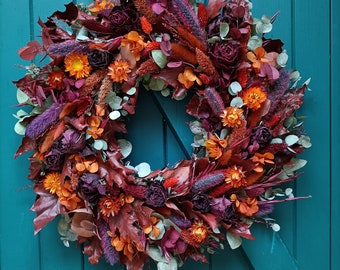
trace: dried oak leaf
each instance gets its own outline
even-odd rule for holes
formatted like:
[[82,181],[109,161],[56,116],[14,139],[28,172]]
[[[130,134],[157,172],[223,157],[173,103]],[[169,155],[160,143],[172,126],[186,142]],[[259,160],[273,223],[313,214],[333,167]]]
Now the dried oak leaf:
[[34,191],[38,196],[34,204],[31,208],[32,211],[36,212],[36,216],[33,221],[35,228],[34,234],[36,235],[39,231],[57,216],[64,213],[64,210],[62,206],[58,201],[58,197],[50,193],[44,188],[42,184],[38,184],[34,186]]

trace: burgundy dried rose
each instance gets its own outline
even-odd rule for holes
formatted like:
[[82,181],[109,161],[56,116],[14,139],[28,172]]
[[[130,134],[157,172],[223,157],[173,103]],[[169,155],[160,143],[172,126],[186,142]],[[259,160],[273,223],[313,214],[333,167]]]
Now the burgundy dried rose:
[[264,126],[259,126],[253,130],[251,137],[251,143],[253,144],[254,142],[258,143],[260,147],[264,147],[269,144],[272,139],[272,135],[270,129]]
[[213,46],[210,53],[211,57],[214,61],[214,63],[215,67],[220,68],[224,71],[222,72],[227,72],[231,70],[236,68],[242,61],[243,50],[239,43],[240,42],[235,41],[231,40],[233,41],[223,42],[216,42]]
[[136,28],[136,26],[138,19],[137,14],[135,10],[129,7],[123,6],[116,6],[111,10],[107,9],[100,12],[100,15],[110,21],[111,25],[112,25],[113,31],[116,36],[120,36],[126,34],[131,31],[131,30]]
[[88,59],[89,63],[93,68],[98,69],[104,68],[108,66],[112,61],[113,60],[113,56],[110,52],[98,50],[91,50],[88,55]]
[[45,156],[45,162],[48,169],[53,170],[60,170],[63,164],[64,158],[63,154],[58,150],[57,149],[53,149],[46,155]]
[[168,195],[167,191],[163,185],[160,181],[153,181],[148,188],[145,193],[146,202],[148,205],[156,207],[160,207],[164,206],[167,199]]
[[210,201],[208,197],[205,193],[198,193],[193,196],[192,201],[194,208],[194,210],[197,210],[203,213],[206,213],[210,211],[211,206]]

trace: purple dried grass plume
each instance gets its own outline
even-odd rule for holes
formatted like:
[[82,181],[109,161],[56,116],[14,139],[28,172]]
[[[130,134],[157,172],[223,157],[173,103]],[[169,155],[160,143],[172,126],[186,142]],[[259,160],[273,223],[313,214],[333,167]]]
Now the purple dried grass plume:
[[53,103],[50,108],[46,109],[43,113],[34,118],[32,122],[27,126],[25,135],[30,138],[32,139],[36,139],[38,137],[50,127],[58,118],[61,111],[62,111],[63,105],[58,103]]
[[110,229],[108,225],[104,220],[100,219],[98,223],[98,229],[99,235],[101,239],[101,246],[103,250],[104,256],[107,262],[112,266],[118,262],[119,260],[119,255],[118,253],[112,245],[111,242],[111,238],[108,234],[107,232],[111,230]]

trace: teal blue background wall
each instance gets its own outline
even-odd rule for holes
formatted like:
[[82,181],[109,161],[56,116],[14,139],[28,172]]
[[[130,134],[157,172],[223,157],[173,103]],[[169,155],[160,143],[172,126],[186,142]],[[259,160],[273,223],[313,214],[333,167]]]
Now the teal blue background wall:
[[[310,199],[287,203],[277,207],[274,216],[281,227],[281,232],[277,233],[263,227],[254,226],[255,241],[244,241],[242,248],[233,251],[227,250],[211,256],[209,264],[189,263],[184,269],[210,270],[225,269],[257,269],[261,270],[274,269],[299,269],[303,270],[324,269],[339,269],[340,261],[340,231],[338,227],[340,220],[339,170],[340,166],[340,67],[340,0],[254,0],[254,17],[261,17],[263,13],[272,16],[277,10],[281,12],[270,35],[282,39],[290,57],[289,65],[300,70],[303,80],[312,77],[310,86],[312,90],[306,94],[305,101],[301,114],[308,116],[305,123],[305,127],[312,139],[314,146],[301,156],[309,161],[302,175],[293,187],[296,195],[313,195]],[[27,155],[14,160],[13,156],[22,139],[12,131],[16,120],[11,115],[16,112],[16,89],[10,82],[23,76],[25,71],[15,65],[28,65],[19,59],[17,51],[31,39],[35,39],[39,36],[38,17],[44,19],[56,9],[62,10],[67,1],[57,0],[0,0],[0,175],[0,270],[69,270],[93,270],[124,269],[118,266],[110,269],[103,261],[94,267],[87,262],[87,257],[82,255],[81,250],[73,245],[69,248],[65,248],[59,238],[54,221],[38,235],[33,237],[33,213],[29,211],[34,199],[31,183],[26,178],[28,171]],[[174,162],[186,156],[180,145],[187,146],[191,140],[189,133],[183,124],[184,110],[183,104],[160,99],[155,103],[152,95],[144,94],[141,101],[152,105],[148,106],[148,110],[141,110],[133,121],[130,132],[136,146],[133,159],[140,162],[146,159],[155,167],[160,166],[165,162]],[[143,128],[140,124],[151,118],[149,125],[155,129]],[[157,106],[157,102],[164,103],[161,109]],[[156,265],[150,265],[150,269],[156,269]]]

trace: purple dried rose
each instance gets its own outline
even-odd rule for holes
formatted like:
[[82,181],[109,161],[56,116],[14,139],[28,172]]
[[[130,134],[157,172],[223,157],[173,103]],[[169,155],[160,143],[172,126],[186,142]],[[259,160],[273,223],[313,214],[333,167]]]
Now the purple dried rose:
[[113,56],[110,52],[98,50],[91,50],[88,55],[88,59],[89,63],[93,68],[98,69],[104,68],[108,66],[112,61],[113,60]]
[[265,126],[259,126],[254,129],[253,129],[250,142],[253,144],[256,142],[260,147],[264,147],[268,145],[272,139],[272,135],[270,129]]
[[45,163],[49,170],[59,170],[61,169],[63,164],[64,158],[63,154],[58,150],[54,148],[46,155],[45,156]]
[[222,198],[215,198],[211,200],[211,212],[219,218],[221,219],[225,219],[227,215],[227,212],[231,204],[231,202],[227,199],[224,197],[220,197]]
[[60,150],[64,153],[75,153],[84,149],[86,143],[84,134],[82,134],[72,129],[68,129],[70,130],[66,130],[63,134],[63,136],[59,144],[59,146]]
[[206,213],[210,211],[211,206],[210,201],[207,195],[208,194],[202,193],[198,193],[193,196],[192,201],[194,208],[194,210],[197,210],[203,213]]
[[106,187],[105,185],[101,183],[100,178],[97,174],[87,173],[86,173],[82,175],[80,179],[81,181],[80,186],[81,184],[81,189],[84,195],[85,199],[91,203],[95,203],[99,198],[100,195],[105,195],[106,193]]
[[116,36],[120,36],[125,34],[129,32],[134,28],[136,27],[136,25],[138,18],[137,14],[135,10],[129,7],[125,6],[115,6],[112,10],[106,9],[107,10],[102,10],[99,15],[105,18],[110,21],[113,31],[113,32]]
[[167,199],[168,195],[167,191],[163,185],[160,181],[153,181],[148,188],[145,193],[146,203],[151,206],[157,207],[161,207],[164,206]]

